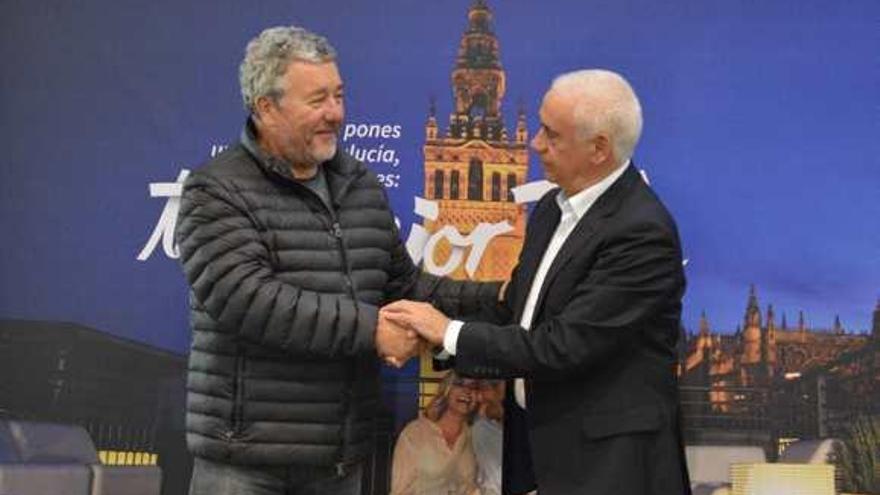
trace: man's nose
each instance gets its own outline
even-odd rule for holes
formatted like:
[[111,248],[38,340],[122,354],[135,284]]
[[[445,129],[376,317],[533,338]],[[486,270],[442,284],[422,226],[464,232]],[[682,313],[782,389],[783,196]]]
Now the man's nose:
[[344,118],[344,106],[343,102],[330,99],[328,104],[325,107],[324,114],[323,116],[326,122],[337,123],[341,122]]
[[543,135],[543,129],[538,131],[538,133],[534,136],[530,142],[530,145],[533,150],[539,153],[543,152],[545,148],[545,143]]

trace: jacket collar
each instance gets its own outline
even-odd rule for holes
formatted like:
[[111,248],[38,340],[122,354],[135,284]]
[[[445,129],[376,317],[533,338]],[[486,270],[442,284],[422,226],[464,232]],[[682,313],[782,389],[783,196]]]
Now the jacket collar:
[[[592,206],[580,220],[563,245],[552,263],[542,285],[536,303],[533,321],[537,321],[541,314],[547,292],[554,279],[571,259],[584,251],[592,235],[601,228],[603,220],[617,211],[634,186],[642,179],[634,163],[630,163],[625,170],[601,195]],[[551,236],[559,217],[559,210],[555,202],[553,214],[556,221],[550,230]]]
[[596,201],[586,215],[587,219],[592,217],[593,221],[606,217],[614,213],[620,206],[625,197],[628,195],[634,184],[642,180],[641,176],[634,162],[630,162],[626,169],[604,192]]
[[[334,206],[338,206],[340,201],[344,196],[353,181],[366,173],[366,167],[337,146],[337,150],[333,158],[321,164],[325,173]],[[289,165],[282,159],[269,155],[262,150],[258,143],[258,132],[252,118],[249,116],[241,132],[240,143],[262,169],[271,174],[284,180],[302,186],[292,174]]]

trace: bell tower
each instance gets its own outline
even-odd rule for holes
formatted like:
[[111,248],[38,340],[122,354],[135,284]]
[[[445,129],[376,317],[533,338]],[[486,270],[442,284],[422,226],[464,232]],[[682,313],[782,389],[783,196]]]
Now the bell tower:
[[741,359],[741,364],[746,365],[753,365],[761,362],[762,346],[762,325],[760,309],[758,303],[754,284],[751,286],[744,321],[744,328],[742,337],[743,353]]
[[439,203],[438,218],[425,221],[424,226],[430,235],[448,227],[454,228],[465,239],[481,224],[496,225],[507,222],[495,231],[476,265],[465,263],[475,251],[473,246],[453,246],[447,237],[429,244],[431,251],[426,257],[425,262],[430,271],[459,279],[490,280],[507,279],[517,261],[524,237],[526,208],[514,202],[513,188],[526,183],[528,171],[528,135],[524,108],[519,108],[514,131],[509,134],[504,121],[503,100],[506,90],[506,74],[501,64],[499,43],[492,29],[493,15],[485,0],[474,0],[467,13],[467,24],[461,38],[451,75],[452,107],[446,128],[440,129],[442,120],[437,118],[436,102],[432,102],[426,123],[424,153],[424,197]]
[[468,11],[468,26],[460,41],[455,67],[451,76],[455,107],[450,119],[449,137],[460,139],[479,139],[498,142],[507,138],[501,111],[502,99],[505,93],[505,75],[500,62],[498,41],[491,29],[492,15],[484,0],[476,0]]

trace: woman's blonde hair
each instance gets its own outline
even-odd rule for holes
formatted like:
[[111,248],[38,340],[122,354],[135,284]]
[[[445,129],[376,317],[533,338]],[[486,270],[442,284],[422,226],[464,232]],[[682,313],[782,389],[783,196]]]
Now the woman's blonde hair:
[[[427,406],[424,413],[425,417],[430,420],[435,422],[439,420],[449,407],[449,394],[453,385],[460,385],[463,378],[456,374],[454,371],[450,370],[442,379],[439,385],[438,393],[433,397]],[[475,406],[469,413],[466,418],[468,424],[472,423],[475,417],[477,408]],[[476,395],[474,399],[476,406]]]

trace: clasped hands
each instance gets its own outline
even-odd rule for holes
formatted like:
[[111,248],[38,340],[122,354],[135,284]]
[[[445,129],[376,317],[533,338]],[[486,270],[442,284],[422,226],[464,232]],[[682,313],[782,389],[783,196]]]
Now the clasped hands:
[[406,300],[401,300],[382,307],[380,311],[375,336],[375,343],[378,355],[388,364],[399,369],[411,358],[418,355],[423,345],[437,346],[442,345],[447,325],[450,320],[442,313],[427,303],[422,303]]

